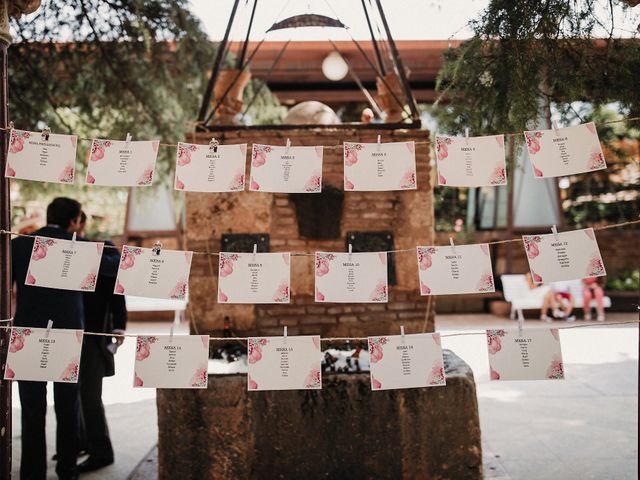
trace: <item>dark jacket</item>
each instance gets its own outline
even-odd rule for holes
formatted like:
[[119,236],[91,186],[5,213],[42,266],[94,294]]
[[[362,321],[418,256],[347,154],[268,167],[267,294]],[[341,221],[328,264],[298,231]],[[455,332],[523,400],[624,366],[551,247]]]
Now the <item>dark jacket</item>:
[[[109,277],[99,274],[95,292],[88,292],[83,294],[84,300],[85,332],[110,333],[115,329],[126,330],[127,313],[124,295],[114,295],[115,277]],[[102,362],[102,366],[96,366],[95,371],[100,373],[104,376],[112,376],[115,372],[114,357],[107,347],[112,341],[112,337],[96,336],[85,336],[85,347],[98,349]],[[113,245],[113,242],[106,241],[105,245]]]
[[[34,241],[34,237],[19,237],[12,240],[12,281],[17,284],[16,309],[14,316],[14,325],[46,328],[49,319],[53,321],[54,328],[84,329],[84,321],[83,292],[48,288],[26,285],[25,281],[32,251]],[[99,274],[100,276],[116,278],[119,260],[119,252],[115,249],[105,248],[102,257]],[[37,231],[32,235],[61,239],[72,240],[72,234],[56,226],[46,226]],[[84,240],[77,237],[77,241]]]

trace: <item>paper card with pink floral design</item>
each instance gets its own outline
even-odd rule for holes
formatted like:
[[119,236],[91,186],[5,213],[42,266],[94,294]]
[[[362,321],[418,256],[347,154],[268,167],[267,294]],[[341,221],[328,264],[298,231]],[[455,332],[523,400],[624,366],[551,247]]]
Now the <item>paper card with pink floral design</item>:
[[48,138],[40,132],[34,132],[12,129],[10,132],[8,153],[5,171],[5,177],[9,178],[69,184],[74,184],[75,168],[75,160],[77,141],[77,135],[49,134]]
[[7,359],[3,379],[10,380],[47,381],[70,383],[77,383],[79,371],[83,336],[83,330],[44,328],[19,327],[12,327],[10,334],[10,340]]
[[189,277],[193,252],[140,247],[123,245],[114,293],[122,295],[128,295],[152,298],[187,300]]
[[215,149],[208,145],[201,145],[178,142],[174,186],[176,190],[199,192],[235,192],[244,190],[247,144],[231,145],[220,145]]
[[504,135],[473,137],[453,137],[436,135],[436,152],[438,175],[438,185],[444,186],[461,187],[499,186],[507,184]]
[[559,332],[557,328],[537,328],[533,329],[523,329],[521,335],[518,329],[489,329],[486,333],[491,380],[545,380],[549,379],[558,380],[564,379],[564,371]]
[[164,335],[144,336],[136,337],[136,352],[134,370],[134,388],[168,388],[191,389],[207,389],[208,379],[209,335]]
[[495,292],[495,286],[488,244],[472,244],[470,245],[440,246],[417,246],[417,253],[418,269],[421,295],[466,294]]
[[159,141],[132,141],[93,139],[87,167],[86,183],[90,185],[124,187],[137,187],[152,186],[154,173],[158,151]]
[[25,284],[34,286],[70,290],[74,290],[91,292],[95,291],[97,276],[99,270],[104,244],[99,242],[76,241],[43,237],[35,237]]
[[372,391],[382,390],[439,386],[446,386],[442,351],[439,333],[427,333],[425,334],[413,334],[372,337],[368,337],[368,345],[370,356],[370,374]]
[[288,193],[321,193],[322,183],[323,146],[291,146],[287,152],[287,147],[256,144],[253,143],[251,161],[251,176],[249,190],[263,192]]
[[315,252],[315,302],[351,303],[388,303],[388,285],[387,252],[381,252],[335,253],[323,252]]
[[282,303],[290,303],[290,253],[243,253],[221,252],[219,256],[218,303],[257,304]]
[[529,131],[524,132],[528,154],[535,178],[557,177],[605,169],[608,168],[602,151],[595,125],[592,121],[585,124],[549,130]]
[[415,142],[370,143],[344,143],[344,191],[378,191],[417,190],[416,173]]
[[250,337],[247,344],[248,348],[248,375],[247,379],[249,391],[272,390],[322,389],[321,368],[321,359],[320,336],[288,336],[286,337]]
[[593,228],[588,228],[554,234],[528,235],[523,236],[523,241],[532,276],[535,283],[545,283],[580,279],[594,277],[605,276],[606,272]]

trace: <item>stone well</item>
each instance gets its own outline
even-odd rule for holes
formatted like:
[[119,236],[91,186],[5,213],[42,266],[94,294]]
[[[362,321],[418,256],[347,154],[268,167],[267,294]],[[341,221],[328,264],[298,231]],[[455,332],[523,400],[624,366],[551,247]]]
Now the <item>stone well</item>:
[[159,479],[351,479],[478,480],[482,478],[482,458],[478,412],[473,374],[468,366],[451,352],[444,351],[446,386],[403,390],[371,391],[369,374],[328,374],[323,377],[323,389],[318,391],[291,391],[247,392],[246,375],[210,375],[208,390],[157,390],[159,432],[158,457]]
[[[413,129],[381,129],[380,124],[366,128],[327,127],[310,129],[248,129],[240,127],[229,130],[189,134],[187,141],[206,145],[214,137],[224,144],[255,143],[284,145],[289,137],[293,145],[334,145],[338,148],[324,148],[323,194],[290,195],[246,191],[232,194],[186,193],[187,232],[187,250],[223,252],[230,245],[223,242],[223,234],[253,234],[260,251],[285,252],[346,251],[348,242],[354,243],[354,251],[362,250],[413,248],[419,244],[430,244],[433,240],[433,201],[429,170],[429,150],[425,144],[416,145],[418,190],[393,192],[343,192],[343,141],[376,142],[379,133],[383,142],[428,140],[428,131]],[[401,322],[409,332],[433,331],[433,314],[426,319],[428,298],[419,296],[415,253],[399,253],[393,257],[395,285],[391,285],[388,305],[363,305],[317,304],[313,298],[313,257],[292,257],[292,303],[288,305],[219,305],[216,301],[218,267],[216,257],[194,256],[190,281],[190,301],[188,313],[194,327],[199,333],[220,333],[225,315],[232,318],[236,334],[281,335],[283,326],[287,325],[289,334],[319,334],[325,336],[354,336],[397,333]],[[239,251],[252,251],[250,242]],[[245,172],[250,173],[250,157]],[[355,240],[346,238],[353,232]],[[318,239],[317,226],[322,230]]]

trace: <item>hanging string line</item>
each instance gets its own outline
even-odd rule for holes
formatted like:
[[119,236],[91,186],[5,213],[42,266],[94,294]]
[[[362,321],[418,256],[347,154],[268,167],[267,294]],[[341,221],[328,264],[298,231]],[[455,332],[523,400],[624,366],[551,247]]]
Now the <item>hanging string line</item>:
[[[640,121],[640,117],[631,117],[603,122],[599,122],[598,125],[604,125],[628,122],[633,122]],[[321,146],[327,149],[340,149],[344,148],[344,144],[340,144],[336,145],[314,145],[317,146]],[[523,132],[511,132],[502,134],[506,137],[515,137],[523,135]],[[177,148],[178,144],[176,143],[160,143],[160,147]],[[425,141],[415,141],[415,145],[430,145],[434,142],[427,140]],[[5,127],[0,127],[0,131],[9,131],[15,128],[10,125]],[[92,142],[95,138],[78,137],[78,140]],[[203,122],[189,122],[189,124],[199,124]],[[398,128],[402,128],[402,124],[400,124]],[[273,126],[277,129],[277,124]]]
[[[560,330],[569,329],[595,327],[611,327],[613,326],[639,324],[640,320],[633,320],[629,321],[613,322],[607,323],[587,324],[553,327],[549,328],[556,328]],[[169,335],[154,333],[155,334],[143,333],[136,334],[130,333],[119,334],[113,333],[107,333],[91,332],[85,331],[84,335],[102,336],[116,338],[135,338],[139,336],[148,336]],[[322,337],[320,340],[324,342],[336,342],[343,341],[366,342],[369,337]],[[244,337],[233,336],[231,337],[210,337],[209,342],[216,342],[247,341],[251,338],[262,338],[262,336]],[[471,332],[441,333],[440,337],[470,336],[481,335],[486,335],[486,331],[473,331]],[[0,326],[0,329],[11,329],[11,326]],[[487,329],[497,329],[495,327]],[[173,336],[180,336],[178,334]]]
[[[619,228],[630,225],[640,224],[640,220],[633,220],[631,221],[597,227],[593,227],[594,232],[595,231],[605,230],[615,228]],[[479,242],[480,244],[495,245],[516,242],[522,242],[522,237],[486,242]],[[0,230],[0,235],[7,235],[32,238],[36,237],[39,235],[26,234],[5,230]],[[399,253],[416,252],[416,247],[412,248],[396,249],[392,250],[372,252],[371,253]],[[315,252],[289,252],[284,251],[275,253],[290,253],[291,256],[296,257],[315,256]],[[192,251],[193,255],[219,256],[221,252],[196,251]],[[105,244],[103,248],[108,248],[120,250],[120,247]],[[442,245],[427,245],[430,246],[448,246],[451,244],[447,243]],[[232,252],[235,253],[252,253],[250,252]]]

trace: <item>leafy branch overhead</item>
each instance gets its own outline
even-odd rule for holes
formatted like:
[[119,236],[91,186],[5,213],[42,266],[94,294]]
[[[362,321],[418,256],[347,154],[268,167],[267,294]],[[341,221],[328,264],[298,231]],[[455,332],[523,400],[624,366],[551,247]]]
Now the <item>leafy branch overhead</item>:
[[[444,65],[436,85],[440,93],[439,108],[434,110],[441,124],[451,131],[461,131],[467,126],[477,133],[498,133],[524,130],[531,127],[530,122],[538,117],[542,106],[551,103],[565,106],[577,101],[588,102],[596,106],[617,102],[626,115],[635,116],[640,115],[640,91],[637,86],[640,69],[640,42],[636,39],[614,39],[613,10],[607,12],[612,19],[602,21],[602,4],[594,0],[582,0],[569,2],[565,0],[492,0],[480,18],[472,22],[473,38],[446,52]],[[594,38],[599,31],[605,33],[604,38]]]

